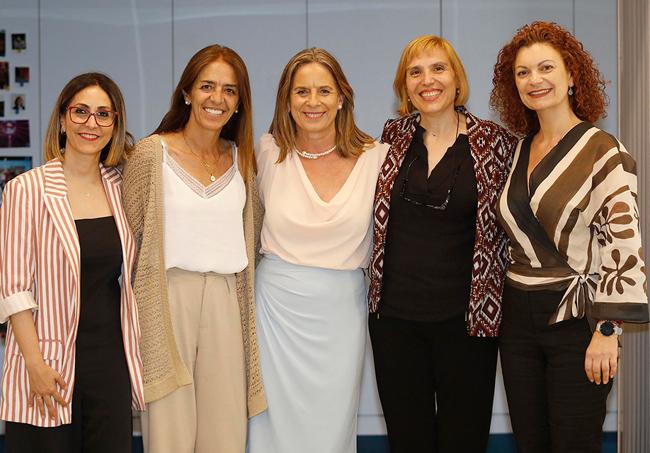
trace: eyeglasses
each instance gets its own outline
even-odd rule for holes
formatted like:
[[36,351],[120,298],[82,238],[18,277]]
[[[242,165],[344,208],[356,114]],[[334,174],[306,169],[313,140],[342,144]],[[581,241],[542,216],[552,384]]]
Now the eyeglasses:
[[458,165],[454,173],[451,185],[448,190],[445,198],[441,204],[435,204],[429,200],[424,200],[429,196],[422,194],[416,194],[408,192],[408,179],[412,165],[421,156],[417,155],[409,164],[407,168],[406,173],[401,190],[401,196],[403,200],[418,206],[422,206],[436,210],[442,211],[446,210],[450,200],[452,191],[454,187],[463,162]]
[[69,113],[70,120],[74,123],[79,124],[86,124],[91,116],[94,116],[97,125],[103,127],[109,127],[114,124],[118,113],[113,111],[104,109],[91,113],[88,108],[79,106],[72,106],[67,109]]

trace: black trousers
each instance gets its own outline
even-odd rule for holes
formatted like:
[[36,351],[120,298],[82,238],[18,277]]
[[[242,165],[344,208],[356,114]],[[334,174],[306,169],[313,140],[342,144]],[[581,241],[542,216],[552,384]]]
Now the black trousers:
[[37,427],[29,424],[6,422],[5,451],[9,453],[130,453],[132,449],[131,385],[121,340],[118,344],[86,351],[77,350],[75,378],[72,405],[72,424],[51,428]]
[[497,350],[496,339],[468,337],[463,316],[443,322],[416,322],[382,316],[370,315],[369,326],[372,343],[378,388],[386,423],[391,453],[485,453],[489,434],[495,381]]
[[573,319],[548,326],[548,322],[561,300],[563,293],[555,291],[522,291],[506,285],[503,303],[503,319],[499,344],[505,387],[513,430],[519,453],[600,453],[602,448],[602,427],[606,413],[606,402],[612,383],[598,385],[589,382],[584,370],[585,353],[592,336],[587,319]]

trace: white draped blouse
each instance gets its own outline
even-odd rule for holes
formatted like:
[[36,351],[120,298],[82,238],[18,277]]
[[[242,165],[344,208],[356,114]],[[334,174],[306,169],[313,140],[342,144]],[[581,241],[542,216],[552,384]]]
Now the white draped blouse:
[[290,153],[282,163],[276,163],[280,151],[272,135],[264,134],[257,148],[258,182],[261,198],[265,208],[265,215],[261,235],[261,253],[275,255],[288,262],[295,264],[339,270],[350,270],[368,267],[371,249],[373,222],[373,201],[377,178],[389,147],[378,143],[361,154],[346,181],[336,195],[328,202],[323,201],[316,192],[303,167],[300,158],[294,153]]

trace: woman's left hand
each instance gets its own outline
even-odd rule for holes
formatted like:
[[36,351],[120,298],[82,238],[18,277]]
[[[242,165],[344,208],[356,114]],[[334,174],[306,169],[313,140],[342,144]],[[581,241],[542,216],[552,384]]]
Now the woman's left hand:
[[585,372],[590,382],[598,384],[607,384],[611,378],[613,378],[617,372],[618,366],[618,336],[614,334],[609,336],[605,336],[595,330],[585,355]]

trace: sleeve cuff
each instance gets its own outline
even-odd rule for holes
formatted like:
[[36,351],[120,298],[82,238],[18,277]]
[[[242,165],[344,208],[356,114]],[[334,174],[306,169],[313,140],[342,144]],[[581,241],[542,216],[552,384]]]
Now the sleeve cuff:
[[593,306],[591,315],[593,319],[600,320],[606,319],[613,320],[618,320],[628,322],[641,323],[645,323],[650,321],[649,307],[647,303],[614,303],[596,302]]
[[38,306],[30,290],[16,293],[0,301],[0,323],[5,323],[12,315],[22,311],[37,309]]

